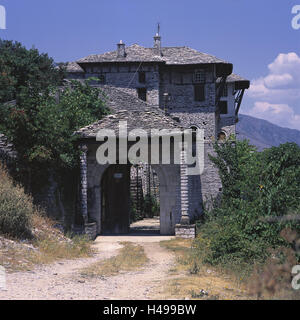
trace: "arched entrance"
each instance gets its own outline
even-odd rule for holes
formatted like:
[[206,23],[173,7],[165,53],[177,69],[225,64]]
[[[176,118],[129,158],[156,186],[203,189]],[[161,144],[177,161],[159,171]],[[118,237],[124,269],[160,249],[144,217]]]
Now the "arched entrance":
[[101,199],[100,216],[101,234],[119,234],[136,233],[159,234],[167,228],[170,229],[171,225],[165,226],[171,223],[172,217],[170,217],[171,212],[168,212],[168,218],[165,220],[165,213],[161,217],[160,202],[160,192],[159,179],[158,175],[151,165],[140,165],[138,171],[136,166],[129,165],[110,165],[104,171],[101,178]]
[[[126,234],[130,232],[131,197],[130,194],[130,172],[133,165],[130,164],[126,165],[95,166],[90,173],[91,179],[90,189],[91,191],[89,213],[90,218],[97,222],[97,234]],[[157,218],[159,225],[159,233],[162,235],[172,235],[175,231],[175,224],[180,222],[180,193],[179,165],[160,165],[150,165],[156,173],[159,183],[159,215]],[[158,228],[156,228],[157,231],[152,233],[158,233]]]
[[130,165],[111,165],[106,170],[103,175],[101,183],[101,188],[102,192],[101,197],[101,216],[102,234],[125,234],[129,232],[130,196]]

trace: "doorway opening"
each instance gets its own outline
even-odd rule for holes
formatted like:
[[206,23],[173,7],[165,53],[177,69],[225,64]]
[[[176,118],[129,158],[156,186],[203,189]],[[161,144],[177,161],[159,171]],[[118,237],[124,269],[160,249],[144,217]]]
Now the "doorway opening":
[[149,164],[141,164],[139,165],[112,165],[107,168],[102,177],[101,184],[101,234],[126,234],[133,233],[149,235],[160,234],[160,198],[159,181],[158,176],[154,169]]
[[134,233],[153,234],[160,234],[160,192],[158,175],[151,165],[147,164],[139,164],[131,167],[130,176],[130,200],[131,204],[130,217],[130,232]]

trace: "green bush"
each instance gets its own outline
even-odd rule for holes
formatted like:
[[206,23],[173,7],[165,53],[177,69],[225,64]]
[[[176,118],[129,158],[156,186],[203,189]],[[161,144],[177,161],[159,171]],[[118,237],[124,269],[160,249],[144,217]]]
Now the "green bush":
[[285,216],[291,216],[300,212],[300,148],[295,144],[289,143],[276,147],[271,148],[259,153],[245,141],[240,142],[233,140],[220,144],[216,144],[215,149],[218,156],[210,158],[219,169],[224,191],[222,200],[220,205],[209,212],[206,212],[205,222],[197,227],[199,235],[194,244],[194,248],[204,262],[212,264],[220,264],[237,265],[241,263],[253,264],[257,262],[264,262],[270,254],[270,249],[275,249],[281,246],[290,247],[289,243],[280,236],[280,232],[287,227],[298,232],[300,228],[297,219],[281,219]]
[[132,200],[132,196],[131,198],[131,202],[130,217],[130,224],[137,221],[142,220],[143,220],[143,216],[140,214],[138,214],[138,213],[135,202]]
[[12,179],[8,175],[4,169],[0,164],[0,233],[7,235],[14,238],[27,238],[31,236],[31,227],[30,218],[34,211],[34,207],[32,203],[31,198],[25,194],[22,188],[18,186],[14,186]]
[[152,218],[159,213],[160,209],[159,205],[156,199],[153,195],[149,195],[149,194],[145,196],[143,202],[143,216],[148,218]]

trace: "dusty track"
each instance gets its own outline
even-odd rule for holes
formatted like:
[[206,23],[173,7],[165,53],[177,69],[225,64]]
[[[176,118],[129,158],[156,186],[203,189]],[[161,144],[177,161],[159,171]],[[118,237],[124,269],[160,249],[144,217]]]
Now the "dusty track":
[[[96,251],[94,256],[90,258],[62,261],[50,265],[40,266],[29,272],[20,272],[7,274],[7,291],[0,291],[0,299],[18,300],[22,299],[29,300],[79,300],[128,299],[149,299],[153,298],[164,280],[168,278],[168,271],[174,263],[174,255],[169,251],[160,247],[159,241],[169,239],[172,237],[150,236],[132,236],[99,237],[94,244]],[[122,273],[113,277],[94,278],[82,277],[80,273],[81,269],[101,260],[109,258],[117,254],[121,241],[128,241],[142,245],[150,262],[140,271]]]

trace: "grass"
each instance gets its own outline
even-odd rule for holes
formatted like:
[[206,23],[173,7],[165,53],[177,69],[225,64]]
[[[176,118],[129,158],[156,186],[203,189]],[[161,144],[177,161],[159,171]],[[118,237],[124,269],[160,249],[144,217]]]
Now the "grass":
[[8,236],[3,235],[0,240],[0,264],[6,268],[7,272],[24,271],[32,270],[37,264],[48,264],[58,260],[82,258],[91,256],[93,252],[91,246],[92,242],[85,236],[80,236],[70,237],[66,236],[59,230],[54,227],[55,222],[42,214],[41,212],[37,211],[30,216],[33,237],[31,239],[23,240],[16,239]]
[[56,221],[50,220],[41,209],[33,205],[32,198],[26,194],[21,186],[16,185],[4,167],[0,163],[0,265],[4,266],[8,272],[24,270],[31,270],[37,264],[46,264],[62,259],[71,259],[91,256],[92,251],[91,248],[91,242],[84,236],[69,237],[64,235],[61,231],[54,227]]
[[4,266],[7,272],[26,271],[32,270],[36,265],[49,264],[62,259],[72,259],[88,257],[92,255],[91,241],[84,236],[77,236],[67,240],[61,240],[49,237],[49,238],[41,240],[36,240],[32,243],[25,243],[9,242],[5,241],[5,244],[2,244],[0,248],[0,265]]
[[118,255],[105,260],[94,264],[82,270],[81,273],[84,276],[96,277],[111,276],[116,275],[123,271],[133,271],[140,270],[148,261],[147,257],[142,246],[133,244],[129,242],[122,242],[123,247],[119,250]]
[[72,238],[70,242],[61,242],[55,239],[47,239],[37,242],[38,250],[30,255],[30,261],[34,264],[48,264],[53,262],[57,260],[66,259],[71,259],[82,258],[91,256],[92,252],[90,241],[86,237],[82,236],[77,236]]
[[190,251],[192,244],[192,240],[190,239],[183,239],[177,238],[175,239],[163,241],[160,242],[160,246],[166,249],[170,250],[174,252],[176,257],[176,264],[171,270],[170,268],[170,273],[176,273],[185,272],[189,268],[190,262]]
[[251,297],[244,285],[238,282],[234,277],[222,272],[219,270],[203,264],[194,256],[192,248],[193,241],[189,239],[171,239],[173,240],[159,242],[161,246],[169,250],[173,251],[176,257],[176,265],[168,271],[172,276],[170,280],[166,281],[163,290],[161,298],[164,299],[182,299],[187,298],[191,299],[212,300],[222,299],[223,300],[232,299],[236,300],[241,299],[250,299]]

